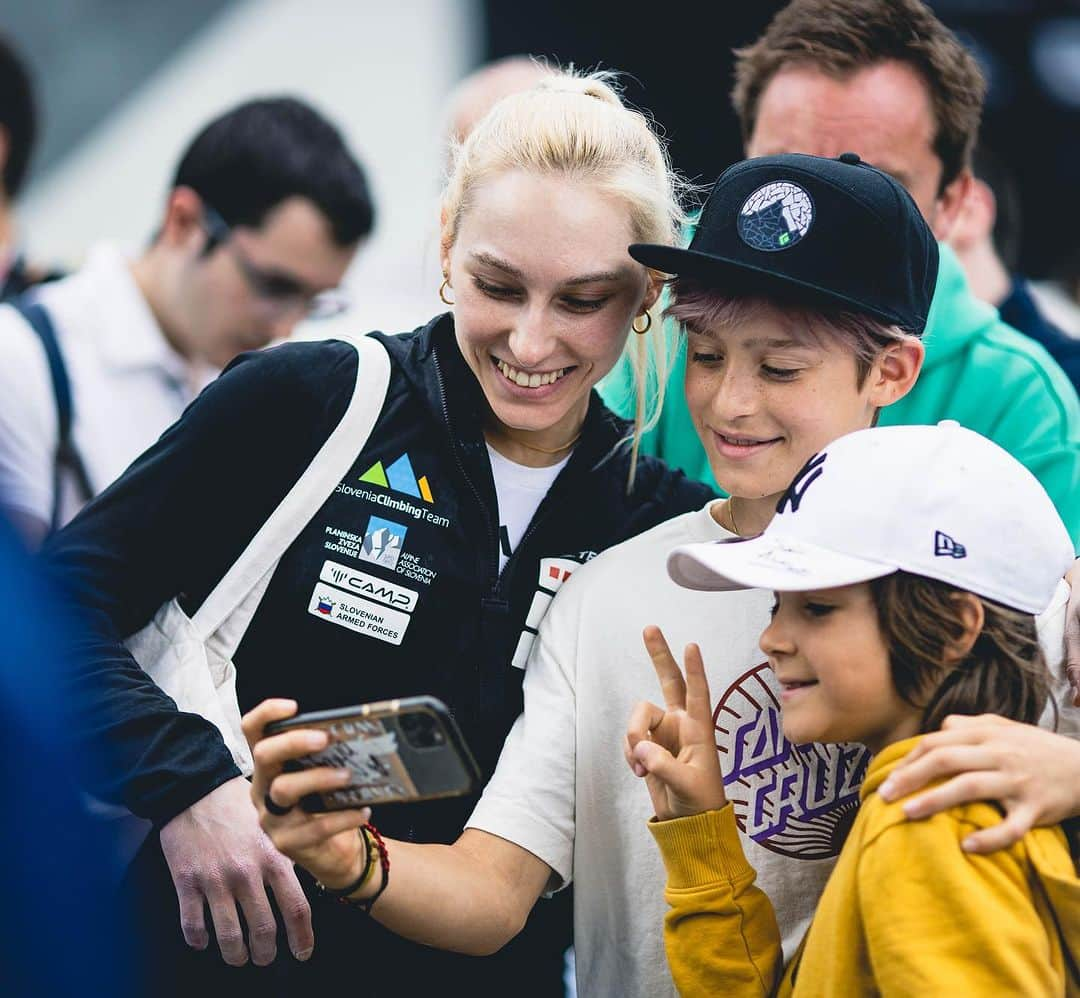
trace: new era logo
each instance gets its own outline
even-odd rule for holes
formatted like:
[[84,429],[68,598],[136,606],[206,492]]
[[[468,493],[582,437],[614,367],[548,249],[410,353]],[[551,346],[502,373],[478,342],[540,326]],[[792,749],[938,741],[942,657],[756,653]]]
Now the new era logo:
[[948,535],[940,531],[935,531],[935,556],[942,557],[950,557],[958,559],[966,557],[966,548]]

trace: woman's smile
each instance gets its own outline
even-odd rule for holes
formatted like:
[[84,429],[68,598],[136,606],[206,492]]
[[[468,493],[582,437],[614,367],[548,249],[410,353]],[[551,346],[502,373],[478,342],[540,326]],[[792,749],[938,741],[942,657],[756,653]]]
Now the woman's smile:
[[492,361],[507,381],[520,388],[535,389],[547,386],[559,381],[568,373],[576,369],[577,364],[543,371],[528,371],[515,367],[505,360],[492,356]]

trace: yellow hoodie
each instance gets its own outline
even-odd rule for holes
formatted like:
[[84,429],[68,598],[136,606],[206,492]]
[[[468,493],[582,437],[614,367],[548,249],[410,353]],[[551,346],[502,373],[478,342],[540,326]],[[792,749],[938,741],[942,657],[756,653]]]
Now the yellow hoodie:
[[810,928],[794,959],[783,969],[779,933],[769,899],[753,884],[755,874],[743,854],[732,808],[648,825],[661,849],[668,874],[665,943],[674,980],[683,997],[720,995],[845,996],[1009,996],[1080,995],[1080,883],[1061,827],[1035,829],[1012,847],[984,857],[964,853],[959,844],[970,832],[999,823],[1002,814],[992,805],[983,803],[954,808],[924,821],[906,821],[898,802],[888,804],[874,792],[919,738],[891,744],[872,761],[862,786],[860,811],[823,893]]

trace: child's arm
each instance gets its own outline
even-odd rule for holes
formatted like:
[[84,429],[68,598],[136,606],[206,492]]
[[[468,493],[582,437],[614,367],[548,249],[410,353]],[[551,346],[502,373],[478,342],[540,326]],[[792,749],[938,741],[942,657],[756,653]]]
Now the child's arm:
[[681,996],[710,995],[759,996],[772,994],[782,968],[780,934],[770,901],[754,884],[755,872],[743,854],[733,810],[726,800],[717,750],[707,681],[699,648],[691,644],[685,651],[685,680],[658,628],[646,628],[644,640],[660,681],[666,708],[640,702],[631,715],[624,751],[631,769],[646,781],[658,820],[648,824],[661,849],[669,877],[665,897],[672,908],[665,917],[665,945],[674,980]]
[[774,995],[783,967],[780,933],[770,901],[754,884],[755,872],[744,856],[732,808],[729,804],[721,810],[663,822],[650,822],[649,828],[660,847],[668,874],[665,898],[672,907],[665,916],[664,933],[668,963],[681,998],[722,995],[744,998]]
[[866,845],[858,865],[857,896],[876,985],[883,996],[922,996],[934,994],[961,994],[968,998],[1007,995],[1046,995],[1063,992],[1060,967],[1055,973],[1047,933],[1036,909],[1029,881],[1031,874],[1022,844],[985,856],[964,853],[958,844],[962,836],[978,827],[952,812],[919,822],[906,822],[890,826]]
[[644,630],[643,639],[657,675],[665,701],[665,708],[646,702],[639,702],[632,711],[624,745],[624,757],[635,775],[644,778],[657,816],[661,821],[722,808],[726,802],[712,719],[709,690],[699,647],[693,643],[685,649],[686,679],[677,665],[659,628],[651,626]]

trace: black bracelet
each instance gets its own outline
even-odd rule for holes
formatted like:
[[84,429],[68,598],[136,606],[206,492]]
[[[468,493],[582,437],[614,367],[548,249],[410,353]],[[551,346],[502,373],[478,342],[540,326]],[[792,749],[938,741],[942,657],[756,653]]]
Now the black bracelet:
[[343,899],[346,903],[357,908],[366,914],[370,914],[371,908],[388,887],[390,872],[390,862],[387,847],[378,830],[369,822],[362,829],[370,835],[370,841],[374,842],[379,858],[380,864],[383,874],[383,882],[372,898],[355,900]]
[[316,885],[321,895],[328,898],[344,900],[362,886],[370,876],[375,858],[370,839],[365,832],[365,826],[361,826],[357,831],[365,846],[366,856],[365,864],[361,873],[356,879],[347,886],[342,888],[329,888],[316,879]]

